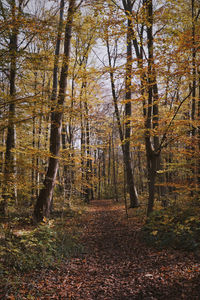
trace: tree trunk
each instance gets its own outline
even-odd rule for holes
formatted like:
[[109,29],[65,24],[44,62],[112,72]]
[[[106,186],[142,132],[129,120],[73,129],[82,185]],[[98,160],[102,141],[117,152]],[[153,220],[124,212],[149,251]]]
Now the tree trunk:
[[[129,120],[131,113],[131,88],[130,83],[131,85],[132,54],[132,50],[130,36],[130,28],[128,25],[127,42],[127,63],[126,86],[126,98],[127,102],[125,107],[126,119],[127,117],[126,123],[125,136],[123,133],[117,101],[117,97],[115,88],[114,75],[112,70],[112,66],[110,50],[108,38],[106,42],[107,46],[107,51],[109,63],[110,71],[109,70],[110,76],[111,88],[114,106],[118,129],[121,143],[122,147],[123,157],[123,162],[125,166],[125,171],[128,190],[130,198],[130,207],[139,207],[139,202],[137,192],[134,180],[130,156],[130,120]],[[127,24],[130,24],[129,20]]]
[[114,189],[115,199],[117,203],[119,200],[118,195],[117,180],[116,172],[115,157],[115,149],[114,144],[113,131],[112,134],[112,150],[113,166],[113,177]]
[[81,196],[83,199],[84,195],[84,184],[85,166],[85,136],[84,119],[83,115],[82,98],[82,92],[84,85],[83,83],[81,88],[80,103],[80,109],[81,117],[80,115],[81,121],[81,176],[82,180],[81,187]]
[[59,93],[56,108],[52,110],[51,117],[51,121],[50,144],[50,150],[51,156],[49,160],[48,168],[45,179],[34,209],[34,217],[36,221],[41,221],[44,216],[49,216],[52,196],[56,178],[58,167],[58,158],[60,147],[61,141],[62,123],[63,113],[61,109],[64,103],[67,86],[67,82],[69,63],[72,26],[74,14],[75,6],[75,0],[70,0],[69,4],[68,13],[65,29],[64,52],[61,73],[59,87]]
[[110,179],[111,175],[111,136],[109,133],[109,139],[108,154],[108,161],[107,176],[107,183],[109,189],[111,180],[111,177]]
[[84,103],[85,107],[86,121],[86,182],[85,197],[85,202],[88,203],[89,203],[90,200],[91,190],[90,186],[91,182],[90,183],[91,179],[90,160],[90,134],[89,121],[88,108],[87,99],[85,99]]
[[[32,157],[32,163],[31,178],[32,182],[31,197],[31,204],[34,203],[35,198],[36,194],[36,191],[35,186],[36,188],[36,183],[35,179],[37,170],[36,169],[36,160],[34,154]],[[35,117],[36,111],[36,101],[34,101],[33,112],[32,130],[32,145],[33,149],[35,149],[36,143],[36,115]],[[35,72],[35,83],[34,90],[35,88],[35,93],[36,95],[37,83],[37,72]]]
[[93,166],[92,159],[90,159],[90,177],[92,182],[90,184],[91,186],[90,191],[91,195],[89,196],[91,196],[91,200],[94,200],[94,175]]
[[140,206],[139,205],[139,204],[137,192],[134,180],[133,172],[131,164],[130,146],[131,128],[130,120],[131,114],[131,99],[132,95],[131,91],[132,71],[132,23],[130,19],[130,14],[132,10],[132,6],[131,2],[128,0],[127,1],[123,1],[124,8],[126,12],[128,18],[127,23],[127,55],[126,68],[125,89],[126,93],[125,94],[125,98],[126,102],[125,107],[125,125],[124,148],[124,158],[126,170],[127,178],[127,187],[129,192],[130,198],[130,206],[131,208]]
[[[96,179],[97,177],[98,170],[97,167],[97,151],[95,148],[94,153],[94,162],[93,175],[93,179]],[[96,182],[94,184],[94,198],[97,198],[97,194],[98,186]]]
[[[158,137],[154,137],[154,148],[151,141],[151,135],[150,130],[151,132],[152,127],[157,126],[158,120],[158,109],[157,105],[153,100],[153,91],[156,96],[158,93],[157,88],[155,91],[155,72],[153,62],[154,64],[153,47],[153,9],[152,0],[146,1],[147,18],[148,24],[147,28],[147,32],[148,62],[148,68],[147,72],[148,84],[147,91],[148,89],[148,105],[146,118],[145,125],[146,130],[145,135],[146,154],[147,160],[148,183],[149,187],[149,193],[147,214],[148,216],[152,213],[154,205],[155,191],[155,186],[156,170],[159,158],[159,154],[157,152],[159,145]],[[153,121],[153,126],[151,125]],[[153,110],[152,108],[153,105]]]
[[148,180],[148,184],[149,196],[148,201],[147,216],[149,216],[153,211],[154,206],[155,190],[156,169],[157,158],[151,151],[151,155],[148,150],[147,153],[147,164]]
[[101,198],[101,160],[100,153],[100,149],[98,149],[98,200],[102,199]]
[[16,186],[15,178],[16,172],[14,152],[13,154],[12,151],[15,147],[15,134],[16,136],[14,119],[15,117],[15,106],[16,82],[16,78],[17,66],[16,68],[17,60],[17,51],[18,47],[17,43],[18,35],[18,30],[16,12],[16,4],[15,0],[10,1],[12,20],[12,31],[10,36],[9,51],[10,58],[10,62],[9,95],[11,101],[9,105],[8,120],[8,127],[6,141],[5,165],[4,170],[4,178],[3,197],[3,201],[0,209],[2,214],[7,215],[7,204],[8,199],[12,199],[16,200],[16,191],[15,184]]
[[[69,202],[71,191],[71,181],[70,170],[71,166],[65,162],[63,168],[63,178],[62,182],[63,186],[63,203],[66,203],[66,199],[68,202],[68,204],[66,205],[70,206],[70,200]],[[67,149],[67,142],[68,144],[67,137],[67,133],[66,135],[67,130],[67,126],[63,126],[62,129],[62,150],[67,150],[65,156],[66,157],[70,160],[70,157],[69,148]]]
[[[195,121],[196,107],[196,35],[195,37],[196,33],[195,18],[196,20],[195,11],[195,0],[191,0],[192,12],[192,105],[191,110],[192,130],[192,145],[191,149],[194,153],[195,151],[195,142],[196,128],[193,123]],[[194,188],[194,183],[196,183],[196,163],[194,158],[192,158],[191,166],[192,168],[192,174],[191,183],[192,185],[191,196],[195,195],[193,190]]]
[[[200,69],[198,72],[198,120],[200,123]],[[200,157],[198,160],[198,187],[200,191]],[[200,153],[200,126],[198,126],[198,147]]]

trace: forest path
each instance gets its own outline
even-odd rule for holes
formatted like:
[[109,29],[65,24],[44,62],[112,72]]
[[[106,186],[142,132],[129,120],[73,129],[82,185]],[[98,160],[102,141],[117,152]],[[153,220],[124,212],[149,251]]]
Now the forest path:
[[85,223],[83,241],[88,252],[83,263],[76,269],[76,274],[82,274],[80,279],[78,275],[76,284],[80,288],[73,294],[75,299],[110,299],[114,300],[139,299],[164,299],[168,300],[177,299],[200,299],[200,273],[199,262],[191,255],[178,251],[168,250],[158,251],[148,247],[141,242],[139,238],[141,226],[141,221],[136,217],[126,220],[125,213],[122,205],[117,205],[110,200],[92,201]]
[[42,271],[36,278],[29,276],[27,289],[29,289],[32,298],[20,298],[23,299],[86,299],[90,300],[99,299],[109,300],[144,299],[148,300],[153,299],[164,299],[168,300],[179,299],[200,299],[200,276],[199,261],[191,254],[184,253],[179,251],[167,250],[158,251],[148,247],[142,243],[139,239],[141,224],[137,217],[128,219],[125,218],[125,213],[122,205],[118,205],[110,200],[103,200],[99,201],[93,201],[89,206],[88,211],[81,219],[79,225],[82,231],[82,242],[85,246],[85,252],[81,257],[77,257],[67,261],[60,269]]

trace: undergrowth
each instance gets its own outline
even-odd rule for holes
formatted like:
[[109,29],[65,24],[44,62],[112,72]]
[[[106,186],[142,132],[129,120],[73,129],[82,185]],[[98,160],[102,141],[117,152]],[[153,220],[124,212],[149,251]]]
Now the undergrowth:
[[200,247],[200,216],[194,208],[181,208],[177,206],[170,207],[153,212],[146,222],[142,230],[142,235],[144,240],[149,244],[155,246],[159,248],[166,248],[170,247],[176,249],[180,249],[190,251],[197,251]]
[[63,222],[57,223],[52,220],[45,220],[35,228],[27,230],[14,230],[5,224],[1,224],[0,239],[0,275],[3,275],[13,273],[23,273],[51,266],[56,263],[60,263],[62,260],[71,256],[76,256],[83,251],[83,248],[79,242],[78,234],[75,229],[69,232],[66,228]]

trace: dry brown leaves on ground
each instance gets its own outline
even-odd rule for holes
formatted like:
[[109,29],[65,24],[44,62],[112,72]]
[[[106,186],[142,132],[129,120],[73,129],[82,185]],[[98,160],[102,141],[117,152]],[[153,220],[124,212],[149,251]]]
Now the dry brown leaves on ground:
[[200,268],[199,259],[192,254],[184,253],[180,251],[167,250],[157,251],[144,245],[139,238],[141,225],[139,221],[135,218],[128,220],[125,219],[122,206],[115,206],[111,200],[104,200],[100,201],[94,201],[90,206],[87,215],[82,218],[81,225],[83,230],[82,241],[85,246],[86,253],[80,257],[74,258],[65,262],[60,269],[44,270],[40,273],[28,274],[21,284],[21,288],[18,292],[19,298],[7,295],[4,299],[87,299],[111,299],[115,300],[138,299],[164,299],[168,300],[177,299],[200,299]]

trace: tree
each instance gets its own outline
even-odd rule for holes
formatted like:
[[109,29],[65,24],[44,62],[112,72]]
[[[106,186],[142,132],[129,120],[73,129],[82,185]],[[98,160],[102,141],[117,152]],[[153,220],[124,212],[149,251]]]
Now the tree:
[[125,165],[127,177],[127,184],[129,192],[130,198],[130,203],[131,201],[130,207],[137,207],[139,206],[138,197],[133,177],[133,171],[131,165],[130,147],[131,127],[130,121],[131,113],[131,105],[132,75],[132,30],[131,26],[132,26],[130,18],[132,9],[135,1],[131,2],[130,0],[122,0],[125,12],[127,16],[127,56],[126,67],[125,90],[125,102],[126,100],[125,109],[125,137],[124,135],[125,140],[123,142],[123,146]]
[[13,152],[15,147],[16,133],[15,125],[16,111],[16,89],[17,71],[18,67],[17,65],[19,56],[18,53],[26,48],[30,41],[34,35],[34,32],[30,38],[24,46],[20,39],[20,34],[22,30],[23,26],[22,21],[24,17],[24,11],[30,0],[26,1],[22,0],[20,1],[13,0],[9,1],[5,1],[8,3],[3,3],[3,1],[0,1],[0,10],[2,19],[4,24],[1,37],[4,41],[8,48],[9,58],[8,57],[9,71],[9,102],[8,119],[8,123],[6,141],[6,147],[4,167],[4,177],[3,196],[3,200],[1,203],[1,211],[5,216],[7,208],[7,204],[8,199],[12,199],[17,201],[16,178],[15,180],[16,174],[15,156]]
[[[108,58],[109,70],[110,79],[112,95],[115,113],[116,118],[122,147],[123,157],[123,161],[125,166],[125,170],[127,186],[130,198],[130,207],[134,208],[139,206],[139,202],[136,187],[135,185],[133,171],[131,163],[130,146],[131,128],[131,124],[130,120],[131,116],[131,105],[132,83],[132,55],[131,28],[131,24],[129,14],[132,8],[133,4],[129,1],[123,1],[123,5],[127,16],[127,34],[126,41],[127,45],[126,62],[125,88],[125,129],[123,133],[122,122],[120,116],[117,96],[114,77],[114,69],[117,56],[113,58],[113,65],[112,63],[112,59],[110,46],[109,35],[109,22],[108,22],[105,34],[106,45]],[[117,50],[117,39],[115,45]],[[118,55],[116,52],[116,56]]]
[[57,173],[58,169],[58,159],[61,141],[62,123],[63,114],[62,109],[64,103],[67,85],[67,81],[69,65],[70,51],[72,28],[73,21],[76,5],[76,0],[70,0],[69,5],[67,18],[65,28],[64,51],[61,73],[60,78],[58,100],[55,108],[51,114],[51,121],[50,144],[50,150],[51,156],[49,159],[49,163],[48,168],[43,185],[45,186],[41,190],[34,209],[34,217],[36,221],[42,220],[43,216],[49,216],[52,197],[54,187]]

